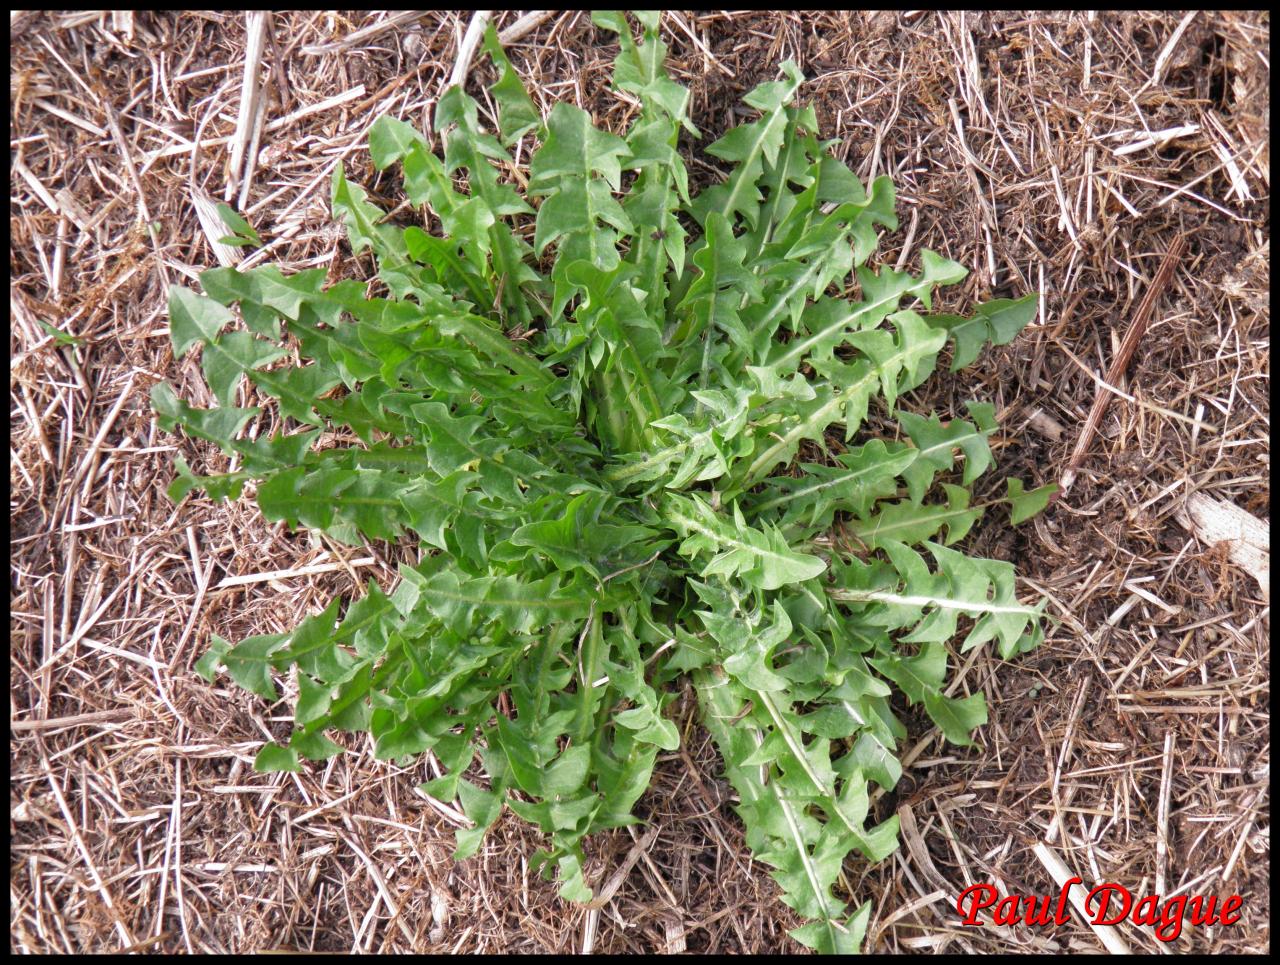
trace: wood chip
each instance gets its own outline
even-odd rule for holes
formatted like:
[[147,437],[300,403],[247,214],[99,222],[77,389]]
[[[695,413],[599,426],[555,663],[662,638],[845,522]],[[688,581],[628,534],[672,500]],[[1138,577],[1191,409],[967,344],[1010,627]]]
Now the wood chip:
[[1269,603],[1269,528],[1267,524],[1230,502],[1199,493],[1194,493],[1186,500],[1185,509],[1175,514],[1176,519],[1205,543],[1212,545],[1222,542],[1227,543],[1229,559],[1250,574],[1258,583],[1265,602]]

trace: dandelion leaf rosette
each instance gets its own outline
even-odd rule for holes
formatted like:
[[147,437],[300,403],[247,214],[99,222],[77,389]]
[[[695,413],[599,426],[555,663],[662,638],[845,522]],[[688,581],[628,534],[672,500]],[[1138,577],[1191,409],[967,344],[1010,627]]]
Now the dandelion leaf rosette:
[[[872,904],[847,892],[846,861],[881,861],[897,847],[897,819],[872,820],[872,793],[895,787],[905,729],[889,707],[895,690],[922,708],[950,742],[965,746],[988,717],[983,695],[947,685],[956,654],[983,645],[1010,659],[1041,642],[1043,602],[1019,597],[1011,564],[966,556],[962,541],[992,502],[1007,502],[1015,524],[1043,508],[1052,490],[1007,480],[1003,497],[981,502],[973,491],[993,465],[994,407],[974,400],[964,415],[911,412],[903,399],[946,359],[955,369],[975,363],[984,344],[1007,344],[1035,313],[1035,295],[980,305],[969,317],[931,314],[936,291],[965,277],[961,265],[924,250],[917,273],[874,264],[878,233],[897,228],[891,180],[862,183],[818,136],[815,112],[798,98],[804,77],[791,61],[744,97],[748,119],[702,148],[728,174],[695,192],[684,160],[697,148],[687,90],[667,73],[657,14],[598,13],[593,20],[618,46],[612,89],[637,106],[625,131],[602,130],[587,111],[564,102],[541,114],[491,31],[484,45],[497,70],[487,108],[455,85],[438,100],[429,137],[393,116],[372,124],[368,152],[377,170],[398,169],[417,225],[396,225],[340,163],[332,176],[331,204],[355,252],[372,251],[379,283],[325,282],[324,271],[218,268],[202,273],[200,291],[174,286],[168,307],[174,354],[207,382],[215,408],[196,408],[163,382],[151,394],[158,421],[230,456],[228,471],[201,476],[179,458],[171,497],[254,498],[267,520],[326,533],[347,546],[402,539],[419,549],[389,589],[374,583],[284,632],[212,643],[196,670],[212,681],[221,671],[265,701],[292,700],[292,732],[258,754],[259,770],[293,770],[341,752],[339,733],[371,733],[376,757],[407,763],[432,755],[427,794],[455,803],[472,824],[457,833],[457,857],[471,856],[507,808],[546,834],[535,862],[575,902],[592,898],[582,843],[592,833],[631,824],[659,752],[677,750],[686,728],[671,717],[680,677],[692,682],[701,722],[717,745],[753,857],[765,865],[803,924],[791,934],[819,952],[859,951]],[[261,243],[251,225],[236,223],[243,244]]]

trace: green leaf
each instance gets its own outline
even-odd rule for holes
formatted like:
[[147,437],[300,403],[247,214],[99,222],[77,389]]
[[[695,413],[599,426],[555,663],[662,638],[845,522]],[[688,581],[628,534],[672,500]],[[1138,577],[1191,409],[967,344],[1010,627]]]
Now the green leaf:
[[564,177],[587,178],[596,175],[601,176],[614,191],[620,183],[621,160],[630,154],[626,142],[617,136],[595,128],[588,112],[564,102],[557,102],[548,118],[546,140],[530,161],[530,192],[537,194],[540,186],[545,188]]
[[994,408],[988,403],[969,403],[969,411],[974,417],[973,423],[958,419],[943,423],[934,413],[925,418],[902,410],[896,414],[918,452],[917,458],[903,474],[912,502],[920,503],[937,473],[949,471],[955,463],[954,450],[959,449],[966,455],[962,482],[968,486],[993,463],[987,438],[996,430]]
[[804,77],[794,62],[786,61],[780,67],[784,80],[761,83],[743,99],[745,103],[761,111],[763,116],[757,121],[735,127],[706,148],[708,154],[736,165],[727,181],[703,192],[693,203],[692,214],[703,224],[713,210],[731,219],[739,215],[754,227],[758,219],[758,206],[761,198],[756,184],[762,175],[765,163],[774,164],[783,143],[787,116],[784,108],[802,82]]
[[837,511],[846,511],[865,518],[875,501],[895,494],[897,490],[896,478],[916,459],[917,453],[910,448],[876,439],[836,457],[837,466],[803,464],[804,475],[797,477],[778,476],[767,479],[757,498],[749,500],[748,518],[777,518],[784,531],[791,525],[804,531],[820,531],[829,528]]
[[300,757],[313,761],[325,761],[343,752],[342,747],[320,733],[307,733],[300,731],[295,731],[291,738],[290,745],[297,752]]
[[[651,538],[657,535],[657,531],[645,526],[613,524],[601,521],[602,501],[598,493],[582,493],[568,503],[562,517],[523,524],[509,537],[512,547],[529,547],[553,563],[558,570],[567,573],[579,568],[598,580],[604,578],[610,572],[638,562],[651,554]],[[628,549],[638,543],[642,544],[638,549]]]
[[489,222],[482,249],[490,256],[501,302],[507,315],[520,325],[528,324],[534,314],[526,294],[526,286],[533,291],[541,279],[524,261],[529,248],[504,219],[508,216],[529,213],[533,210],[510,185],[501,183],[492,161],[509,162],[508,154],[494,137],[479,128],[478,105],[456,85],[444,93],[437,105],[434,120],[436,132],[445,132],[445,156],[443,166],[435,173],[428,169],[421,176],[428,179],[439,177],[446,182],[434,188],[432,204],[442,203],[437,209],[443,219],[457,201],[447,183],[447,177],[460,169],[467,169],[472,198]]
[[436,324],[442,335],[460,337],[494,361],[506,366],[535,385],[547,386],[553,382],[553,378],[542,366],[519,351],[508,338],[493,329],[485,319],[471,315],[460,315],[437,319]]
[[590,746],[579,745],[567,749],[553,762],[547,767],[542,779],[542,793],[549,797],[559,797],[571,794],[581,788],[587,777],[590,760]]
[[948,500],[946,505],[918,505],[909,499],[890,504],[869,518],[857,520],[847,530],[869,549],[878,549],[890,541],[917,544],[934,537],[944,526],[948,529],[947,545],[952,544],[963,538],[984,511],[980,508],[969,509],[969,491],[961,487],[943,484]]
[[196,294],[181,286],[170,285],[168,307],[170,318],[170,334],[175,356],[181,358],[196,343],[205,344],[213,340],[224,326],[232,322],[235,318],[226,307],[211,299]]
[[791,937],[821,954],[840,954],[853,955],[860,954],[871,910],[871,902],[866,902],[859,906],[856,911],[843,922],[816,921],[787,932]]
[[280,650],[288,634],[276,633],[249,637],[222,655],[222,660],[230,675],[237,684],[273,703],[279,697],[270,676],[273,654]]
[[952,315],[938,315],[930,317],[931,324],[945,328],[954,344],[954,355],[950,371],[954,372],[972,364],[986,341],[996,345],[1008,344],[1036,316],[1038,309],[1038,293],[1032,293],[1015,300],[997,299],[978,306],[974,314],[968,318]]
[[632,13],[643,26],[644,38],[642,43],[636,45],[623,14],[612,11],[592,11],[592,23],[618,34],[620,51],[614,65],[613,81],[616,88],[639,98],[646,116],[664,115],[683,126],[695,137],[698,133],[686,113],[689,95],[687,89],[673,81],[663,67],[668,47],[660,40],[659,29],[660,14],[656,11],[637,11]]
[[927,248],[921,250],[922,278],[912,292],[924,303],[927,310],[932,307],[931,298],[932,290],[935,285],[946,286],[957,284],[967,277],[969,271],[958,263],[940,256]]
[[486,28],[483,41],[483,48],[490,56],[498,73],[497,79],[490,88],[499,110],[499,128],[502,144],[511,146],[530,130],[540,127],[541,117],[506,55],[499,42],[496,30],[491,21]]
[[339,162],[333,173],[331,191],[331,202],[335,216],[345,221],[353,253],[358,254],[366,248],[372,248],[379,257],[404,259],[407,254],[402,235],[393,226],[381,223],[386,213],[367,200],[367,193],[361,186],[350,183],[346,178],[343,164]]
[[461,860],[474,854],[477,850],[485,832],[495,822],[501,814],[504,796],[499,789],[487,791],[466,780],[460,780],[457,784],[458,795],[464,814],[477,825],[474,829],[462,829],[457,832],[457,848],[454,855],[455,859]]
[[232,644],[215,634],[211,638],[209,648],[196,663],[192,669],[209,683],[214,683],[218,667],[222,665],[223,658]]
[[777,528],[753,529],[747,525],[740,509],[734,504],[732,521],[714,511],[698,496],[691,494],[686,497],[667,496],[668,523],[685,539],[678,548],[681,554],[691,558],[712,553],[712,558],[700,570],[700,576],[720,575],[738,576],[762,590],[773,590],[790,583],[813,579],[827,568],[821,558],[793,551]]
[[996,637],[1000,640],[1002,655],[1018,645],[1027,629],[1038,620],[1046,601],[1032,607],[1018,602],[1014,593],[1013,569],[1010,564],[970,558],[931,541],[924,544],[938,563],[938,571],[930,572],[920,556],[903,544],[885,540],[882,546],[892,560],[892,569],[851,559],[839,569],[835,583],[827,592],[830,598],[843,603],[863,605],[864,619],[874,620],[876,625],[894,629],[914,627],[913,636],[919,640],[945,640],[954,635],[959,614],[971,617],[976,621],[962,648],[966,650]]
[[1049,484],[1024,492],[1023,481],[1010,476],[1006,479],[1007,499],[1010,505],[1010,521],[1012,525],[1017,525],[1044,510],[1060,488],[1055,484]]
[[422,135],[410,125],[387,114],[375,120],[369,130],[369,148],[371,159],[378,170],[385,170],[393,163],[417,151],[425,149],[426,144]]
[[822,362],[830,359],[835,348],[847,343],[855,332],[873,330],[890,314],[896,310],[901,298],[907,294],[914,280],[911,275],[884,268],[879,274],[860,268],[856,271],[861,285],[863,300],[851,303],[843,299],[821,298],[805,309],[798,322],[803,332],[784,344],[775,344],[766,363],[776,367],[791,367],[808,357]]
[[[749,345],[752,336],[745,326],[739,311],[748,304],[763,299],[763,293],[758,280],[743,264],[746,253],[745,244],[734,238],[728,221],[718,212],[712,212],[707,221],[707,246],[692,258],[700,273],[678,306],[676,311],[687,311],[690,317],[689,325],[677,330],[676,337],[682,341],[712,345],[717,335],[739,345]],[[697,388],[704,391],[711,386],[714,357],[705,348],[699,353],[700,359]],[[722,382],[724,362],[716,373],[716,382]]]
[[234,404],[236,391],[241,375],[276,361],[285,356],[285,352],[277,346],[246,332],[227,332],[205,345],[203,356],[203,368],[206,380],[221,406],[230,406]]
[[512,576],[470,578],[429,561],[418,568],[401,567],[401,575],[417,592],[417,600],[446,625],[462,634],[476,618],[482,622],[495,619],[517,633],[529,633],[555,621],[585,618],[591,602],[572,587],[560,588],[553,577],[527,582]]
[[957,699],[933,692],[925,692],[924,697],[924,705],[931,719],[937,724],[949,741],[962,746],[969,746],[973,743],[969,736],[970,731],[987,723],[987,710],[983,693],[979,692],[962,699]]
[[262,748],[255,758],[253,765],[255,771],[262,772],[298,772],[302,770],[298,757],[297,751],[291,747],[285,747],[273,742],[268,742]]
[[86,340],[80,337],[74,336],[64,332],[43,319],[36,319],[38,323],[45,332],[54,338],[55,342],[60,345],[66,345],[79,346],[85,344]]
[[219,202],[216,206],[219,215],[223,222],[232,232],[231,237],[220,239],[220,243],[241,246],[245,245],[262,246],[263,241],[252,226],[228,204]]

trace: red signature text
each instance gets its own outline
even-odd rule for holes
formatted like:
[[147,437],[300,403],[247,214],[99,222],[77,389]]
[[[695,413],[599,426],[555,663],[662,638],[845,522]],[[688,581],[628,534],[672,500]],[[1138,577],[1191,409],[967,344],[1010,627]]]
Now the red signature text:
[[[1127,888],[1117,883],[1103,882],[1088,892],[1083,904],[1090,920],[1095,925],[1116,925],[1126,920],[1136,925],[1154,927],[1155,937],[1167,943],[1178,938],[1184,926],[1231,925],[1239,921],[1243,898],[1233,894],[1220,903],[1216,896],[1182,895],[1162,901],[1158,895],[1148,895],[1137,900]],[[1073,877],[1064,883],[1057,896],[1000,896],[994,885],[975,884],[964,889],[957,898],[956,909],[965,925],[985,925],[979,914],[989,909],[992,922],[999,925],[1024,924],[1038,926],[1066,924],[1070,919],[1068,894],[1073,885],[1083,885],[1081,878]]]

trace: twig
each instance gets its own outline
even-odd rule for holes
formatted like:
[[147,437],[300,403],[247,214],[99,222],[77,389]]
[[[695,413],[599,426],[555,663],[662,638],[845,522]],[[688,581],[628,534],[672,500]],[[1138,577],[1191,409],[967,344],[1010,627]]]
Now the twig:
[[[243,177],[239,189],[237,209],[243,211],[247,203],[249,193],[256,167],[265,120],[270,106],[270,91],[263,87],[259,87],[253,115],[252,134],[247,155],[244,161]],[[265,15],[263,31],[266,36],[272,34],[272,19],[269,11]]]
[[[1070,709],[1063,741],[1054,772],[1051,790],[1055,797],[1061,780],[1062,770],[1071,751],[1077,721],[1079,720],[1090,678],[1086,676],[1082,678],[1080,687]],[[1061,812],[1055,808],[1055,815],[1051,820],[1045,835],[1045,844],[1054,844],[1061,829]]]
[[[649,855],[647,849],[641,848],[640,857],[653,876],[653,880],[658,886],[662,893],[659,897],[665,897],[671,908],[679,912],[681,905],[663,878],[660,870]],[[633,826],[627,826],[627,830],[634,843],[640,843],[640,839]]]
[[[1116,384],[1125,371],[1138,344],[1146,330],[1156,302],[1168,284],[1186,247],[1186,235],[1181,233],[1173,241],[1135,314],[1119,350],[1110,367],[1105,381],[1112,385]],[[1063,494],[1069,490],[1076,477],[1076,472],[1101,421],[1112,396],[1109,391],[1099,387],[1093,404],[1060,482]]]
[[609,903],[625,880],[627,875],[644,853],[650,849],[660,830],[659,825],[654,825],[642,838],[634,843],[627,856],[597,893],[595,897],[584,906],[589,910],[599,910]]
[[[1094,924],[1085,904],[1086,891],[1079,883],[1072,885],[1068,892],[1068,896],[1073,906],[1099,939],[1110,954],[1131,954],[1130,949],[1117,931],[1109,925]],[[1032,847],[1032,852],[1042,864],[1060,888],[1074,876],[1054,851],[1042,842],[1038,842]]]
[[179,639],[175,646],[167,669],[171,675],[184,650],[184,645],[196,625],[204,598],[209,587],[213,568],[215,564],[215,558],[211,555],[201,574],[198,551],[192,527],[187,527],[188,545],[192,560],[192,572],[196,587],[195,597],[192,603],[190,615]]
[[679,14],[674,11],[667,11],[668,16],[675,22],[690,39],[703,55],[705,62],[713,66],[727,77],[734,78],[733,72],[724,66],[714,55],[704,42],[697,35]]
[[362,84],[358,84],[353,88],[315,103],[302,106],[285,116],[269,122],[264,129],[267,133],[273,133],[304,117],[332,109],[364,95],[366,87]]
[[919,216],[918,208],[913,207],[911,219],[905,239],[900,253],[894,267],[896,271],[901,271],[907,262],[915,236],[918,224]]
[[67,716],[66,717],[39,719],[11,719],[10,726],[11,731],[51,731],[71,728],[88,724],[126,719],[132,715],[128,709],[115,709]]
[[387,30],[421,18],[432,12],[424,10],[410,10],[396,13],[379,22],[357,30],[338,40],[325,44],[304,46],[300,50],[301,54],[313,56],[336,52],[369,40]]
[[1200,131],[1200,126],[1196,124],[1186,124],[1151,133],[1141,139],[1111,150],[1114,156],[1121,157],[1147,148],[1161,147],[1173,140],[1178,138],[1187,137]]
[[1172,786],[1172,776],[1174,737],[1174,731],[1166,731],[1163,754],[1161,783],[1157,808],[1155,894],[1164,895],[1168,860],[1168,831],[1169,809]]
[[267,37],[271,46],[272,56],[272,68],[271,75],[276,91],[280,108],[283,110],[288,108],[291,99],[289,86],[282,53],[274,35],[274,22],[267,31]]
[[491,14],[491,11],[476,11],[473,15],[471,20],[460,44],[454,66],[445,89],[463,82],[469,69],[471,61],[480,42]]
[[[229,230],[223,222],[214,199],[203,187],[197,184],[198,159],[200,147],[206,142],[202,141],[203,131],[216,115],[211,108],[199,122],[193,139],[190,143],[190,161],[188,169],[188,193],[202,230],[218,262],[224,267],[236,266],[243,257],[238,248],[223,244],[220,239],[229,235]],[[223,138],[220,142],[224,143],[230,138]],[[186,150],[185,146],[179,146],[179,150]]]
[[[264,133],[273,133],[306,116],[328,110],[364,95],[366,90],[363,84],[358,84],[354,88],[316,103],[302,106],[284,117],[277,118],[267,123],[264,128]],[[231,141],[232,136],[218,136],[205,139],[198,137],[191,142],[186,142],[159,149],[147,157],[148,165],[164,158],[188,152],[193,152],[196,148],[213,147],[224,145]],[[358,112],[374,102],[370,99],[354,109]]]
[[[232,142],[227,183],[223,200],[231,201],[241,180],[245,152],[251,138],[258,105],[259,91],[258,75],[266,37],[265,23],[268,15],[263,11],[250,11],[247,16],[247,35],[245,61],[236,131]],[[251,157],[247,164],[252,165],[253,161]]]
[[56,217],[62,213],[56,200],[34,174],[21,159],[16,158],[11,161],[12,170],[20,176],[32,189],[35,194]]
[[240,251],[236,248],[223,244],[220,239],[228,236],[231,232],[223,222],[217,208],[217,202],[205,191],[192,183],[189,187],[190,198],[202,230],[219,264],[226,268],[237,265],[243,257]]
[[1157,57],[1151,74],[1148,80],[1139,91],[1139,94],[1152,87],[1159,85],[1164,70],[1175,48],[1195,15],[1196,11],[1193,10],[1186,14]]
[[46,111],[98,137],[106,137],[108,133],[105,129],[99,127],[86,120],[60,108],[56,105],[41,98],[33,98],[32,103]]
[[[129,396],[135,377],[130,375],[127,382],[109,411],[78,466],[70,488],[74,490],[77,486],[82,485],[82,497],[87,501],[90,490],[96,480],[100,450]],[[69,522],[75,522],[73,517]]]
[[376,562],[371,556],[344,562],[334,562],[313,564],[292,569],[272,571],[226,577],[214,587],[215,591],[253,583],[320,574],[342,570],[347,566],[354,567],[372,565]]
[[1225,867],[1222,872],[1222,882],[1227,882],[1233,871],[1252,829],[1258,814],[1255,806],[1259,801],[1265,789],[1257,790],[1245,806],[1249,809],[1249,816]]
[[[392,920],[412,948],[415,944],[415,937],[402,916],[400,907],[387,886],[386,881],[375,862],[357,843],[353,834],[349,835],[339,832],[339,836],[361,860],[366,869],[390,915]],[[346,820],[347,826],[351,827],[350,822]]]
[[590,908],[584,918],[583,925],[583,934],[580,954],[587,955],[592,953],[599,920],[600,912],[598,908]]
[[530,11],[522,16],[513,23],[499,32],[498,38],[501,45],[506,46],[516,42],[535,29],[556,12],[547,9],[540,11]]

